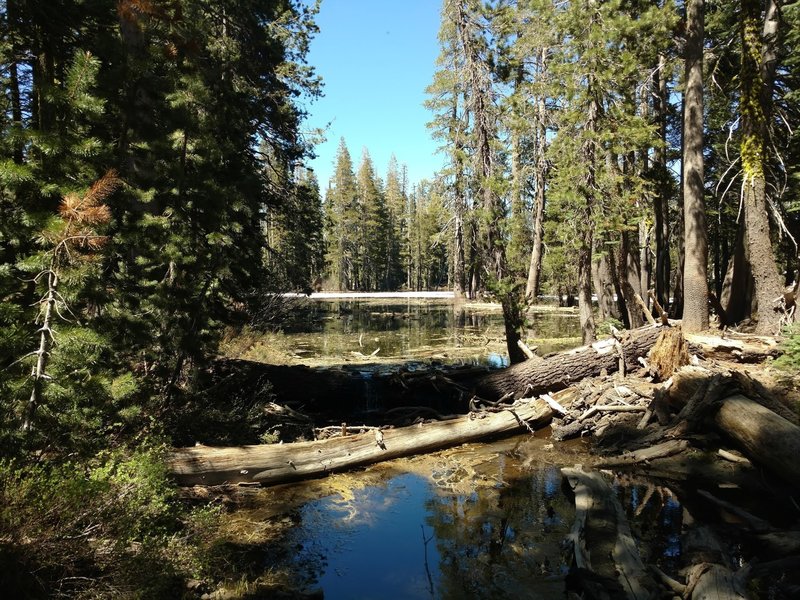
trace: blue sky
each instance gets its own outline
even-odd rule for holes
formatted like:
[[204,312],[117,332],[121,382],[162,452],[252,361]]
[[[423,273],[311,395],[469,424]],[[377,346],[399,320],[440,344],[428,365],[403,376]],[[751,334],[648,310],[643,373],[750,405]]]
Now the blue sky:
[[359,164],[363,146],[369,150],[378,175],[384,179],[391,154],[395,154],[399,163],[407,165],[410,184],[431,176],[442,166],[443,158],[425,125],[433,116],[422,105],[426,97],[424,90],[431,83],[439,50],[437,37],[441,4],[439,0],[323,0],[316,21],[320,30],[311,45],[308,60],[324,81],[324,97],[310,105],[306,128],[324,127],[330,123],[325,135],[327,141],[316,148],[317,158],[309,163],[316,173],[323,193],[334,170],[334,161],[340,138],[344,137],[356,168]]

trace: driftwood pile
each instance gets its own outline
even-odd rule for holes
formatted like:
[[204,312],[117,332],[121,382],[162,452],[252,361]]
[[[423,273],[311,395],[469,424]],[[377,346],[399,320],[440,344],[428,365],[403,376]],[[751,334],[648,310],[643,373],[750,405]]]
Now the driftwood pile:
[[[576,598],[716,598],[727,600],[753,597],[751,591],[759,588],[762,597],[800,598],[800,507],[794,499],[800,485],[800,431],[796,414],[771,394],[767,388],[746,373],[712,360],[694,360],[695,365],[679,365],[689,359],[682,336],[678,336],[650,354],[646,379],[629,378],[624,382],[605,379],[586,386],[553,429],[554,436],[602,434],[606,453],[590,470],[578,466],[561,470],[575,495],[576,519],[570,539],[574,567],[567,585]],[[630,527],[609,482],[625,473],[646,476],[650,482],[661,479],[683,503],[682,571],[671,576],[644,560],[631,540]],[[720,497],[731,490],[739,492],[736,498],[761,498],[767,509],[758,517],[739,504]],[[729,356],[751,362],[757,350],[770,355],[774,350],[772,343],[755,341],[745,354],[737,343]],[[748,562],[732,554],[732,548],[748,548],[749,555],[761,559]],[[659,351],[676,359],[677,370],[670,374],[669,360],[658,356]],[[706,344],[707,356],[719,353],[719,346]],[[702,511],[704,524],[694,514]]]

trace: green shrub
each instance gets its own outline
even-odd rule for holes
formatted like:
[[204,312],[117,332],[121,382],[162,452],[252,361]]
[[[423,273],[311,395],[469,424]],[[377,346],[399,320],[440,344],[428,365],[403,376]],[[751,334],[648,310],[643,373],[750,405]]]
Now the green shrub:
[[180,598],[184,593],[184,580],[202,577],[207,563],[204,553],[214,526],[214,511],[204,510],[189,512],[176,500],[174,487],[167,478],[163,460],[163,448],[157,446],[130,452],[117,451],[101,453],[86,465],[71,463],[60,464],[24,465],[8,461],[0,461],[0,588],[11,597],[37,598],[58,595],[80,598],[114,597],[119,598]]
[[800,371],[800,322],[797,322],[786,328],[784,341],[782,342],[781,347],[783,354],[775,361],[775,365],[788,370],[796,371]]

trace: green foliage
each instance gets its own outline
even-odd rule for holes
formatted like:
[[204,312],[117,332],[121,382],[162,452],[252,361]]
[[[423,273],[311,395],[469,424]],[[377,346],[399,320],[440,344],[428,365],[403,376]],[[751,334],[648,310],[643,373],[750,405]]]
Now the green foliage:
[[15,597],[42,598],[58,593],[78,598],[101,597],[172,598],[181,596],[184,578],[203,576],[207,563],[208,543],[197,534],[214,527],[208,511],[186,512],[177,507],[174,488],[167,478],[163,461],[163,445],[149,445],[131,453],[119,451],[102,452],[86,464],[73,463],[26,465],[8,461],[0,462],[0,583],[5,593]]
[[796,323],[786,328],[784,335],[784,339],[781,345],[782,355],[775,361],[775,365],[795,373],[800,372],[800,323]]
[[[298,101],[318,95],[320,82],[305,61],[316,9],[298,1],[148,2],[122,0],[113,3],[9,2],[0,7],[0,59],[3,65],[0,100],[0,390],[4,402],[0,417],[0,555],[4,593],[19,597],[45,596],[174,598],[184,594],[182,579],[201,573],[201,554],[188,540],[203,524],[181,510],[164,470],[163,450],[142,442],[154,430],[178,439],[179,417],[188,414],[194,374],[214,354],[223,324],[242,320],[272,268],[263,257],[265,215],[279,214],[287,235],[284,273],[309,282],[321,269],[321,208],[314,180],[294,174],[308,150],[299,132],[304,110]],[[100,185],[104,174],[117,172],[122,185],[113,189]],[[271,281],[286,281],[277,267]],[[257,408],[249,406],[245,418],[253,418]]]

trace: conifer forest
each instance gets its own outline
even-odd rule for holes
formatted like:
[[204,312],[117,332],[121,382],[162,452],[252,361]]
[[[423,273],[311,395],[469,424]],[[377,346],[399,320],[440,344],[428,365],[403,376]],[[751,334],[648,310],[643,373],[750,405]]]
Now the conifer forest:
[[[341,137],[330,181],[319,181],[309,162],[324,131],[310,131],[305,122],[326,84],[307,60],[321,3],[308,0],[0,0],[0,596],[11,598],[247,598],[319,597],[242,582],[244,553],[218,541],[223,503],[176,486],[175,448],[193,445],[189,432],[217,429],[218,446],[264,443],[261,424],[283,377],[299,392],[316,381],[309,374],[253,375],[255,367],[220,360],[222,343],[243,331],[279,331],[292,321],[292,299],[317,292],[452,291],[455,301],[499,304],[508,369],[463,379],[439,376],[473,398],[486,399],[486,406],[566,388],[541,363],[578,373],[565,357],[538,357],[525,345],[527,316],[541,304],[574,310],[584,346],[614,333],[622,372],[650,368],[650,383],[675,382],[654,392],[641,428],[662,426],[661,438],[691,442],[707,433],[704,418],[737,440],[739,425],[699,404],[725,406],[731,399],[776,396],[781,410],[762,402],[782,424],[768,426],[777,449],[762,453],[759,441],[742,453],[776,473],[789,498],[800,499],[796,466],[775,456],[800,450],[800,328],[796,316],[800,265],[800,1],[781,0],[442,0],[436,72],[425,91],[430,130],[445,164],[432,178],[411,182],[401,155],[382,165]],[[742,362],[776,363],[795,396],[768,393],[748,376],[710,362],[731,339]],[[663,371],[649,322],[680,334],[674,360],[713,370],[710,384]],[[800,580],[785,588],[751,583],[767,577],[754,561],[749,587],[721,598],[798,598]],[[687,577],[660,572],[674,597],[703,598],[704,572]],[[780,532],[784,558],[800,565],[797,501]],[[369,448],[391,449],[395,428],[374,428]],[[575,598],[649,598],[633,590],[604,596],[588,585]],[[213,595],[213,590],[239,580],[238,595]]]

